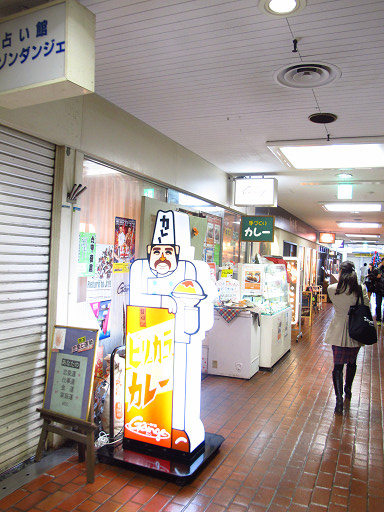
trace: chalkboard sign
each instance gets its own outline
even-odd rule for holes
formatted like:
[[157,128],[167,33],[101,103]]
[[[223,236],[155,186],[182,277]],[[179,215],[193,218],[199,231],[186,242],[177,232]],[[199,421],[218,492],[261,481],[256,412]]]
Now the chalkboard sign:
[[44,398],[44,409],[56,412],[77,419],[88,420],[90,405],[92,396],[95,359],[98,341],[98,329],[77,328],[65,326],[55,326],[53,335],[52,346]]

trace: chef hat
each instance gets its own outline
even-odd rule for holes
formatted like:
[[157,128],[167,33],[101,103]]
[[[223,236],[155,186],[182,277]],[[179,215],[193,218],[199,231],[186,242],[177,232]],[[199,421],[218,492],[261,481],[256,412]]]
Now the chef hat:
[[166,211],[158,210],[153,235],[152,244],[166,244],[175,245],[175,230],[174,211]]

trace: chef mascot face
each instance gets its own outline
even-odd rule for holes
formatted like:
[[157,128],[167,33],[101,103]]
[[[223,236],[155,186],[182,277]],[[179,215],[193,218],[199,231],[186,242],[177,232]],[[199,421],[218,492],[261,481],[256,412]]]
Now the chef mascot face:
[[148,260],[151,270],[160,275],[166,276],[172,272],[177,268],[179,256],[179,246],[172,244],[162,245],[164,244],[153,244],[147,247],[148,255]]

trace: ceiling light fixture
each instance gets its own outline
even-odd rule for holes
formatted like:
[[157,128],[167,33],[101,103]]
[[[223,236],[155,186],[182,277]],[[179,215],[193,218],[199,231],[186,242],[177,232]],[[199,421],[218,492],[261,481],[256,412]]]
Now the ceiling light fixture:
[[384,167],[384,144],[382,140],[378,143],[333,143],[333,141],[322,142],[308,141],[283,141],[267,142],[267,147],[287,166],[291,168],[310,170],[322,169],[359,168],[371,168]]
[[348,179],[352,177],[353,175],[349,173],[342,172],[342,173],[337,174],[336,177],[343,179]]
[[348,184],[339,184],[337,187],[337,198],[340,199],[345,200],[352,199],[352,185]]
[[381,228],[382,224],[381,223],[357,222],[337,222],[337,225],[342,228],[355,228],[359,229],[361,228],[370,229],[374,229]]
[[350,213],[355,212],[353,213],[362,212],[377,212],[381,211],[382,207],[381,203],[323,203],[322,205],[325,210],[335,212],[346,212]]
[[296,14],[302,10],[306,5],[306,0],[259,0],[259,9],[264,13],[269,15],[281,17],[285,17],[290,16]]
[[374,234],[373,235],[369,234],[368,235],[364,234],[345,234],[346,237],[355,238],[369,238],[373,239],[374,238],[376,239],[380,237],[380,235]]

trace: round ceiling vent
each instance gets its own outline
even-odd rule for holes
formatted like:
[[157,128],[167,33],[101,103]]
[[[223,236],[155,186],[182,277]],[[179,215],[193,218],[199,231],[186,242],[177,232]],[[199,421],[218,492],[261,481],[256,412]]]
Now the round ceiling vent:
[[330,64],[309,62],[310,63],[304,63],[286,66],[278,70],[274,75],[274,80],[279,84],[286,87],[295,88],[313,88],[325,86],[337,79],[341,76],[341,71],[335,66]]
[[337,115],[330,113],[316,113],[309,116],[309,120],[314,123],[323,124],[328,124],[333,122],[337,120]]

